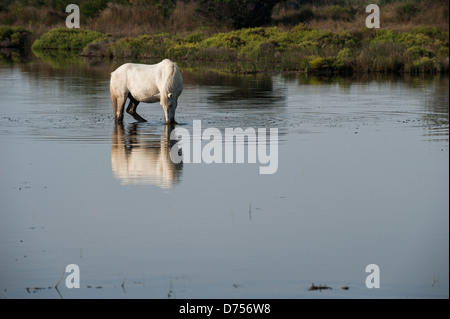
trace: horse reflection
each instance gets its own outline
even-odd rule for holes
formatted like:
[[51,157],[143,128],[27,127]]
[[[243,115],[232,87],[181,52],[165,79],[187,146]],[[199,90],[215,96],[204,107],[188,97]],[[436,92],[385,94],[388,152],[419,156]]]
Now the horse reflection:
[[149,184],[156,185],[162,188],[172,188],[176,186],[180,180],[183,163],[175,164],[170,158],[170,149],[177,141],[170,141],[170,134],[174,127],[173,125],[165,125],[163,135],[145,132],[141,125],[134,123],[128,126],[126,133],[123,124],[115,125],[112,139],[111,160],[113,175],[124,184]]

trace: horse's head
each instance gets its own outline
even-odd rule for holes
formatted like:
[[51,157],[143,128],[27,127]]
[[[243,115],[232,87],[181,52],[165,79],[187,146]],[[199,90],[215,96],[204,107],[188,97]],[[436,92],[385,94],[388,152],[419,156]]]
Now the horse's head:
[[172,93],[168,93],[168,102],[167,117],[166,122],[172,123],[176,123],[175,118],[175,112],[177,107],[178,101],[178,96],[177,96]]

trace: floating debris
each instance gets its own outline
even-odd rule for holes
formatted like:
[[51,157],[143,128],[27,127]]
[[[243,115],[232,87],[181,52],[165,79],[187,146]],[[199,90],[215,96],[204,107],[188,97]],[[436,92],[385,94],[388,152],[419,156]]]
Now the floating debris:
[[32,287],[34,288],[27,287],[25,288],[28,294],[29,293],[36,293],[37,291],[46,290],[50,290],[54,288],[55,287],[50,286],[48,287]]
[[310,291],[319,290],[319,291],[323,290],[327,290],[327,289],[331,290],[332,288],[328,286],[324,285],[317,285],[319,286],[314,285],[314,284],[313,282],[311,286],[308,290]]

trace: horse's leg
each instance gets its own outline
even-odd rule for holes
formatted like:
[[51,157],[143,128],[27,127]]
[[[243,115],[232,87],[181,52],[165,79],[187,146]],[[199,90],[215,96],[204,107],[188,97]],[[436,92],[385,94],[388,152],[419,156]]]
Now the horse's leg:
[[115,120],[117,124],[123,123],[123,112],[126,100],[126,97],[122,96],[118,97],[116,96],[112,96],[114,112],[115,116]]
[[130,100],[129,104],[126,111],[127,111],[127,113],[131,115],[139,122],[148,122],[138,114],[137,113],[136,111],[138,104],[141,102],[137,101],[129,92],[128,96]]
[[117,112],[118,104],[118,100],[116,96],[111,92],[111,99],[113,107],[113,115],[114,113],[116,123],[119,124]]

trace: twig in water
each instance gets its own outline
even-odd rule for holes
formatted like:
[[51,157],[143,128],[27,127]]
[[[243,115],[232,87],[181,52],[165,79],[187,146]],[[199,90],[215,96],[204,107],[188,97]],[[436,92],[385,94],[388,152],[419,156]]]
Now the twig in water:
[[126,278],[124,278],[122,282],[121,286],[124,292],[125,294],[126,292],[126,291],[124,287],[125,281]]
[[64,269],[58,281],[55,286],[56,290],[57,289],[59,284],[63,277],[65,273],[65,269]]

